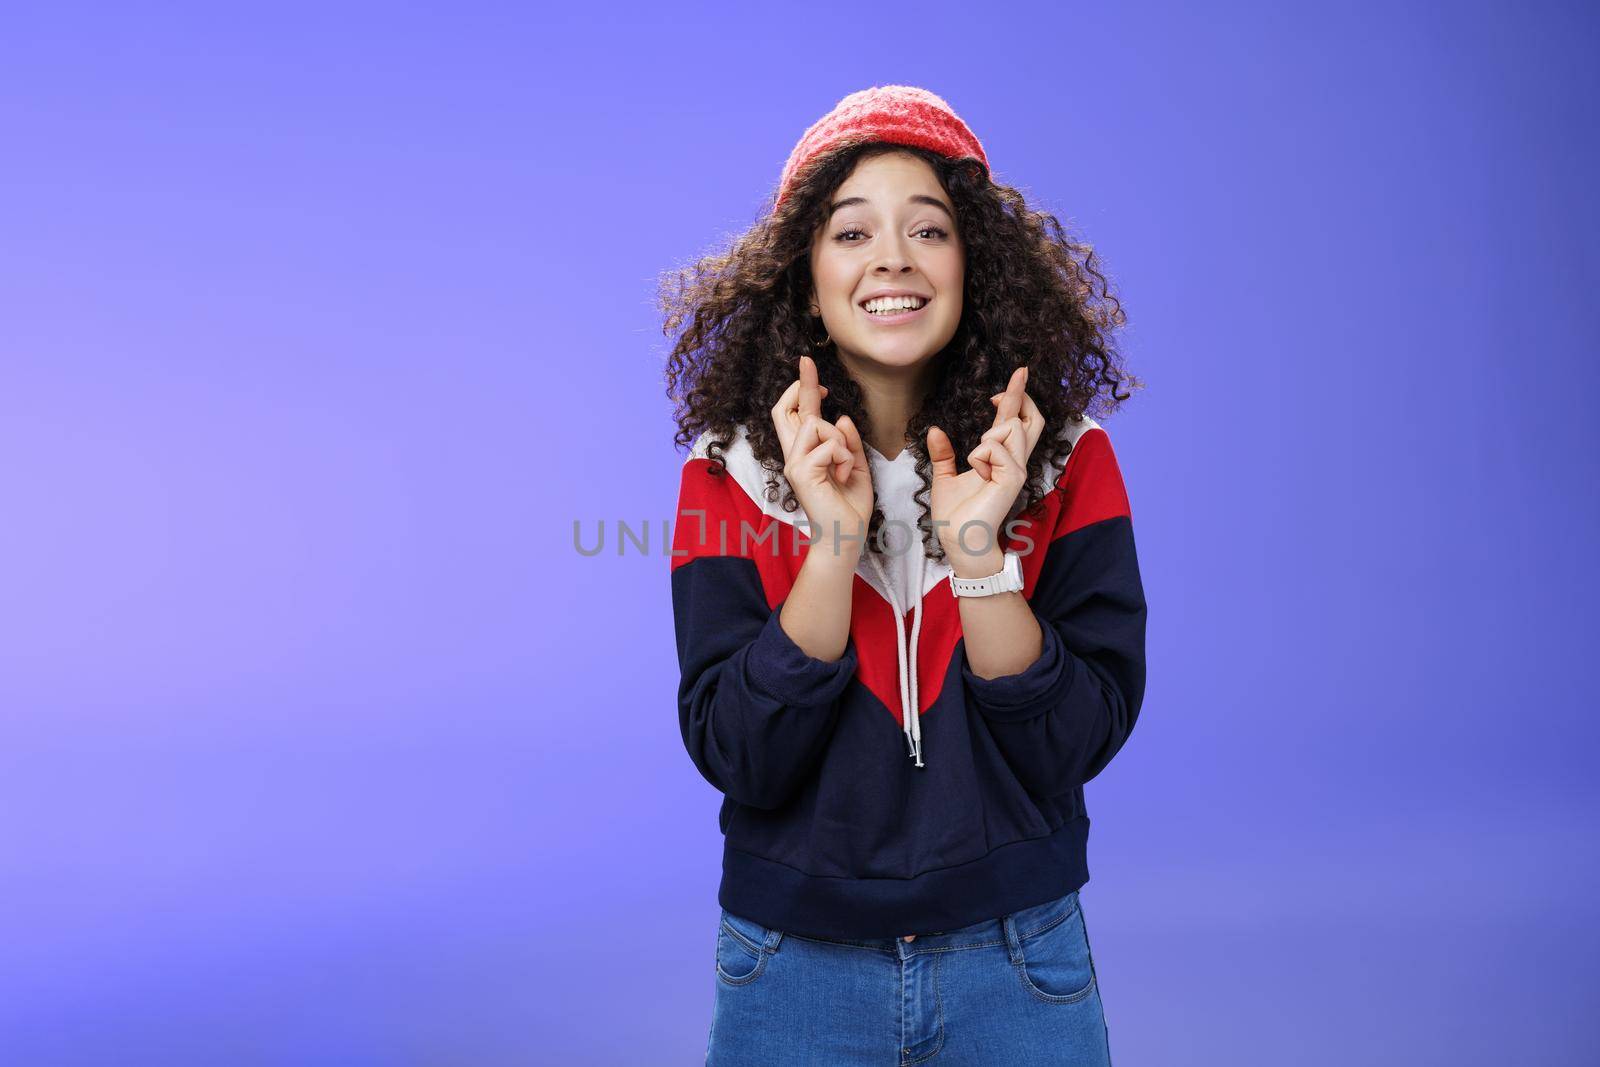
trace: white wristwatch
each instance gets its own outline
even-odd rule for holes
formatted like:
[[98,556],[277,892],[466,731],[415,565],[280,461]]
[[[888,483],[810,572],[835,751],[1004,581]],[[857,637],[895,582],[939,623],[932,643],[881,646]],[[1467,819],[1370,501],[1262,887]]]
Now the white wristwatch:
[[1000,572],[983,578],[973,579],[958,578],[952,573],[949,580],[954,595],[961,597],[981,597],[1007,592],[1022,592],[1024,584],[1019,555],[1011,550],[1004,554],[1004,565]]

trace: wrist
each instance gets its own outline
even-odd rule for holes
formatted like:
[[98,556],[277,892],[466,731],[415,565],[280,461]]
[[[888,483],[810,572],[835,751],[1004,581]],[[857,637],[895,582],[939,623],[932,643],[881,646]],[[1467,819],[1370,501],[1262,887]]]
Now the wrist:
[[829,565],[837,565],[851,570],[862,556],[865,548],[867,523],[856,519],[843,522],[836,520],[816,521],[806,526],[804,542],[808,559],[813,557],[826,558]]
[[975,554],[958,551],[952,552],[946,551],[953,576],[963,579],[977,579],[992,576],[1003,570],[1005,562],[1003,551],[997,547],[993,547],[987,551]]
[[824,574],[854,574],[863,553],[862,542],[846,538],[821,537],[807,545],[802,566]]

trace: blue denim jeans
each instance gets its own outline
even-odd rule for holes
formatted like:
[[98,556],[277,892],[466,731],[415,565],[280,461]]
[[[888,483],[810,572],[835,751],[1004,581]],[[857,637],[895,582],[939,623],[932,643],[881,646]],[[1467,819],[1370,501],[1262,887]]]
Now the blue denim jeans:
[[716,949],[715,999],[706,1060],[707,1067],[904,1067],[925,1062],[947,1067],[1110,1066],[1108,1034],[1077,890],[1059,899],[955,930],[903,939],[835,940],[787,933],[722,910]]

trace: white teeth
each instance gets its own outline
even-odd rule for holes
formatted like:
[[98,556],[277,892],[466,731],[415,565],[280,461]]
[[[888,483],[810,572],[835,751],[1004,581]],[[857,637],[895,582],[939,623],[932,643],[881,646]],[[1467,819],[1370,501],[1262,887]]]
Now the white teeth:
[[922,307],[928,301],[915,297],[886,297],[868,301],[862,306],[870,313],[891,313],[904,310],[909,310]]

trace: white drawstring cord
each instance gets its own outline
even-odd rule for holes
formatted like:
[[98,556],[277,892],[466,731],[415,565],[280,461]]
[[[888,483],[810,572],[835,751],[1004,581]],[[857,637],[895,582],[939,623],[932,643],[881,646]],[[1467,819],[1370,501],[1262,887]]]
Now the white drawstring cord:
[[910,679],[910,702],[912,727],[913,753],[918,768],[924,766],[922,759],[922,738],[920,726],[920,698],[918,688],[918,651],[922,616],[922,590],[926,569],[926,554],[919,551],[919,568],[917,582],[912,594],[916,597],[911,634],[908,643],[911,651],[909,675]]
[[880,561],[875,554],[868,552],[868,559],[886,590],[895,616],[903,731],[907,741],[909,753],[919,767],[925,766],[922,760],[919,702],[917,686],[917,646],[920,635],[921,613],[921,584],[925,580],[926,556],[922,555],[913,611],[913,621],[909,640],[906,633],[901,602]]

